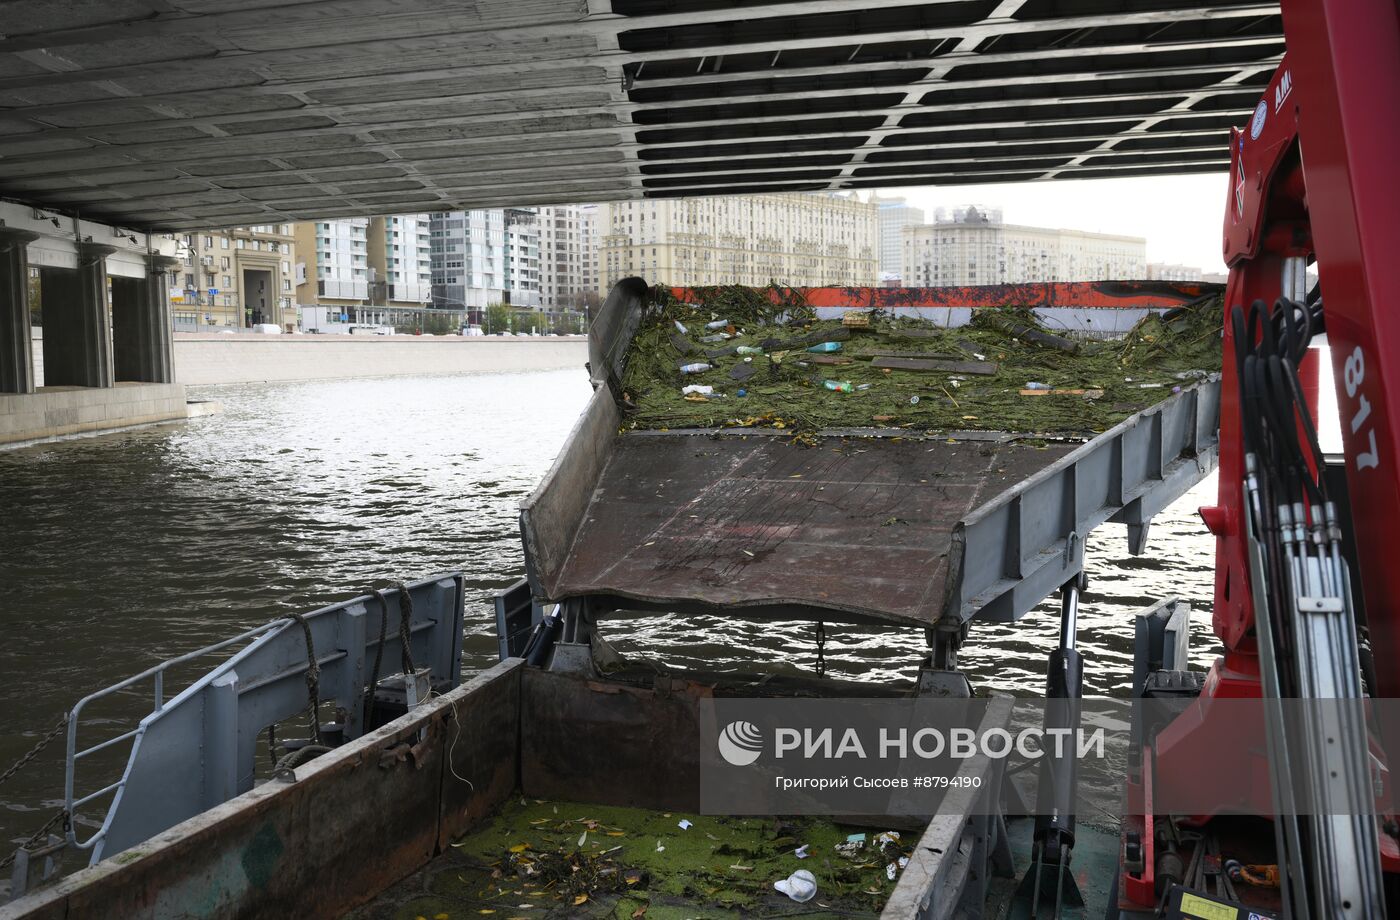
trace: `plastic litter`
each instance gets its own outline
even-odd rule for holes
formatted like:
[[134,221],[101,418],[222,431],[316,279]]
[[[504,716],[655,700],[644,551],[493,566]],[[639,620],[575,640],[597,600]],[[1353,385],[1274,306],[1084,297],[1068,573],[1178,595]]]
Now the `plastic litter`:
[[714,367],[710,363],[697,363],[687,364],[680,367],[681,374],[696,374],[706,372]]
[[683,830],[688,830],[692,826],[692,822],[687,819],[683,819],[678,822],[678,827]]
[[1030,381],[1025,385],[1025,389],[1034,390],[1049,390],[1053,388],[1050,385],[1042,382]]
[[889,843],[898,844],[900,840],[900,836],[899,832],[891,831],[883,832],[876,835],[873,842],[878,847],[882,847]]
[[722,319],[707,323],[705,326],[706,329],[711,330],[723,329],[731,325],[727,319]]
[[812,873],[806,870],[797,870],[788,878],[774,883],[775,889],[784,894],[797,903],[804,903],[810,900],[816,895],[817,889],[816,880]]
[[831,353],[840,351],[842,347],[842,343],[838,341],[828,341],[807,348],[806,351],[810,353]]
[[808,857],[808,844],[804,844],[794,850],[794,855],[799,859],[804,859]]
[[682,335],[688,334],[688,328],[679,321],[673,321],[676,328]]
[[910,405],[917,405],[920,401],[920,397],[917,395],[913,395],[909,401]]
[[891,862],[886,866],[886,875],[889,880],[895,879],[898,872],[906,867],[909,861],[909,857],[901,856],[897,861]]
[[740,388],[737,392],[736,396],[742,398],[747,396],[747,389]]
[[764,354],[764,350],[760,347],[748,346],[738,346],[736,349],[736,353],[740,355],[747,355],[752,356]]
[[695,394],[708,396],[714,394],[714,388],[710,385],[688,385],[682,388],[682,395],[690,395]]
[[824,387],[829,390],[848,393],[852,391],[852,384],[848,381],[837,381],[828,379],[823,382]]

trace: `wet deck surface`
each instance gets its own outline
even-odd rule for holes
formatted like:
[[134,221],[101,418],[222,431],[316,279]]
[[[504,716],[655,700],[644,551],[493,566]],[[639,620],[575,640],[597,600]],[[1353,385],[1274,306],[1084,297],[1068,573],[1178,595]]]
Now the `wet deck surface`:
[[930,626],[941,614],[947,584],[950,537],[957,522],[973,510],[1070,451],[1074,444],[1019,441],[823,437],[815,447],[803,448],[772,434],[720,437],[636,432],[619,436],[563,570],[549,587],[552,598],[603,594],[686,610],[722,607],[806,607],[870,619]]

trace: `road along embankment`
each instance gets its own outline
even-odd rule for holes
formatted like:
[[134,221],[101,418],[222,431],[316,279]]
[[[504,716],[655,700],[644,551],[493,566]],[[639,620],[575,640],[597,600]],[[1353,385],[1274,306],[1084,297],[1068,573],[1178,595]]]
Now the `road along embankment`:
[[480,372],[542,370],[571,367],[582,368],[587,360],[587,340],[585,336],[551,337],[457,337],[315,335],[177,334],[174,343],[176,378],[181,384],[192,385],[392,376],[410,376]]

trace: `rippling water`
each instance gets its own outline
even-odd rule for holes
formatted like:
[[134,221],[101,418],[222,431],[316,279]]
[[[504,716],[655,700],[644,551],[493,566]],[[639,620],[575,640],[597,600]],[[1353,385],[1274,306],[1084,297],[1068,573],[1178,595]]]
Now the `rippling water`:
[[[309,609],[386,582],[460,569],[477,603],[469,603],[463,667],[477,671],[496,658],[488,594],[522,575],[516,505],[545,471],[591,392],[582,372],[563,371],[191,388],[191,398],[219,399],[226,412],[189,422],[0,452],[0,771],[15,760],[81,696],[154,664],[293,610]],[[1123,693],[1131,675],[1132,613],[1163,594],[1176,593],[1207,609],[1214,547],[1193,511],[1213,497],[1213,477],[1157,519],[1146,556],[1128,557],[1122,527],[1106,526],[1087,541],[1090,583],[1080,611],[1080,648],[1086,658],[1086,694]],[[813,626],[652,616],[605,625],[604,633],[625,651],[651,655],[674,667],[810,670],[815,660]],[[961,658],[975,685],[1023,694],[1039,693],[1046,654],[1057,639],[1058,609],[1051,602],[1015,625],[975,625]],[[833,675],[878,680],[910,676],[923,650],[922,632],[828,626],[827,661]],[[61,742],[0,788],[0,841],[20,840],[62,802]],[[1216,648],[1206,617],[1198,614],[1193,641],[1198,662],[1207,662]],[[149,706],[133,695],[114,702],[106,716],[135,721]]]

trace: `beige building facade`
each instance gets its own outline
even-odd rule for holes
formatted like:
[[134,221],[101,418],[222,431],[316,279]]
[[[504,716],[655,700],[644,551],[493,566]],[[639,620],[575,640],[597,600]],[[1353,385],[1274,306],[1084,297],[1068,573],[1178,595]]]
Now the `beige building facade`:
[[854,198],[827,194],[777,194],[729,197],[627,201],[600,205],[598,264],[601,295],[621,278],[636,275],[654,283],[677,286],[726,284],[765,285],[771,281],[798,286],[841,285],[872,285],[876,284],[879,246],[877,206]]
[[216,331],[223,328],[248,328],[255,324],[276,324],[287,332],[297,327],[294,284],[295,244],[292,224],[235,228],[186,234],[180,237],[179,263],[171,273],[169,289],[176,331]]
[[939,209],[933,223],[903,228],[904,255],[902,277],[904,287],[962,286],[1047,281],[1080,281],[1145,278],[1146,274],[1146,239],[1076,230],[1021,226],[1003,223],[1000,210],[970,206],[949,212]]

